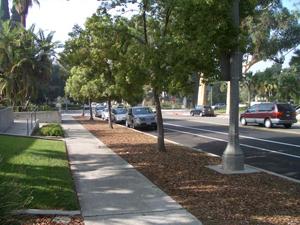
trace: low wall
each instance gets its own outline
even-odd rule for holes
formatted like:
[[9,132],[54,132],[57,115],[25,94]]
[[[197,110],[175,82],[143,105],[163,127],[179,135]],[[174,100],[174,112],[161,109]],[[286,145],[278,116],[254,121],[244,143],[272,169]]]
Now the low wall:
[[[61,123],[61,116],[60,112],[56,111],[39,111],[37,112],[36,113],[36,120],[39,120],[39,123]],[[22,120],[31,119],[31,113],[34,120],[34,113],[30,112],[15,112],[14,115],[16,120]]]
[[13,124],[14,120],[14,115],[12,109],[13,108],[3,108],[5,109],[0,109],[0,131],[2,132],[6,130]]

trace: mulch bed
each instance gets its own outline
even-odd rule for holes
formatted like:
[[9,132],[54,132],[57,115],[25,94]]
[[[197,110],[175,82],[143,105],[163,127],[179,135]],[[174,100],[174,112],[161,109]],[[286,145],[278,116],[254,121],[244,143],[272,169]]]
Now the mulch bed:
[[248,224],[255,225],[300,225],[300,185],[275,176],[264,173],[259,173],[243,175],[222,175],[207,168],[204,166],[220,164],[221,162],[219,158],[208,156],[206,154],[194,151],[188,148],[166,143],[167,152],[163,153],[156,150],[156,139],[147,135],[142,134],[125,127],[115,125],[113,130],[108,128],[107,122],[97,120],[92,122],[83,117],[76,117],[85,127],[110,148],[128,162],[195,216],[206,225],[244,225]]
[[80,216],[70,216],[72,217],[64,216],[27,216],[22,219],[23,222],[22,225],[84,225],[83,218]]

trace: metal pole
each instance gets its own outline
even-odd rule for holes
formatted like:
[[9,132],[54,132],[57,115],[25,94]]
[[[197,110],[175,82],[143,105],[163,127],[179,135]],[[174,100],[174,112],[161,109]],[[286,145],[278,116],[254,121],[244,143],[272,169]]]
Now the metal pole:
[[33,125],[33,117],[32,119],[33,115],[31,111],[30,115],[30,119],[31,129],[32,131]]
[[27,136],[29,136],[29,122],[27,117],[26,121],[27,119],[27,129],[26,134],[27,132]]
[[[242,67],[241,54],[238,45],[231,55],[230,62],[230,73],[231,77],[230,82],[230,103],[229,126],[229,130],[228,143],[222,157],[222,166],[225,171],[239,171],[244,170],[244,154],[240,148],[239,137],[239,107],[238,109],[239,101],[239,78],[242,71]],[[233,22],[238,29],[239,25],[239,0],[233,0]]]

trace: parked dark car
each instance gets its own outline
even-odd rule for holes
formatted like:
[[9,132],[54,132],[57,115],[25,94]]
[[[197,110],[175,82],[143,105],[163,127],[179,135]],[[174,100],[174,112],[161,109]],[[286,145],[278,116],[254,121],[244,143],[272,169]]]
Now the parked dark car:
[[190,111],[190,115],[193,116],[197,115],[202,116],[214,116],[214,111],[211,106],[203,105],[197,105],[195,108]]
[[147,107],[138,107],[140,106],[136,107],[129,108],[126,117],[126,122],[125,122],[127,127],[138,128],[143,128],[150,127],[154,129],[158,128],[157,127],[156,114],[154,113],[153,112],[151,108]]
[[118,123],[125,123],[126,119],[127,109],[125,108],[115,108],[113,109],[112,110],[112,118],[113,122]]
[[282,125],[286,128],[291,128],[292,124],[297,122],[295,109],[290,104],[286,103],[259,103],[261,104],[256,104],[248,108],[245,112],[240,115],[240,121],[242,125],[246,125],[249,123],[253,123],[261,125],[263,125],[268,128],[270,128],[274,125]]

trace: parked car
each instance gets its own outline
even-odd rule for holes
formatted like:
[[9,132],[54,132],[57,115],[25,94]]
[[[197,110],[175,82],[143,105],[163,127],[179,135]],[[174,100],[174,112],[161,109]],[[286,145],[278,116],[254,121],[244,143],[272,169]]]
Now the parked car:
[[116,108],[112,109],[112,121],[116,123],[125,123],[126,119],[127,109],[125,108]]
[[83,104],[84,110],[89,110],[90,108],[91,107],[87,104],[85,104],[84,105]]
[[197,115],[202,116],[214,116],[214,111],[211,106],[203,105],[197,105],[195,108],[190,111],[190,115],[193,116]]
[[150,127],[154,129],[158,128],[157,127],[156,115],[157,114],[153,113],[152,109],[148,107],[138,106],[139,107],[135,107],[129,108],[126,117],[126,122],[125,122],[127,127],[137,128],[141,128]]
[[103,109],[103,111],[101,113],[101,118],[104,120],[108,120],[109,114],[108,108],[107,108]]
[[224,103],[216,103],[215,105],[211,106],[213,110],[216,110],[226,108],[226,104]]
[[241,124],[245,126],[249,123],[253,123],[263,125],[268,128],[270,128],[274,125],[284,125],[285,128],[291,128],[292,124],[297,122],[295,109],[290,104],[286,103],[263,103],[259,104],[256,104],[248,108],[245,112],[240,115],[240,120]]
[[92,108],[95,108],[96,107],[98,103],[94,102],[92,102],[91,105]]
[[95,115],[96,117],[100,117],[101,118],[103,110],[106,108],[103,106],[98,105],[98,106],[95,107]]

